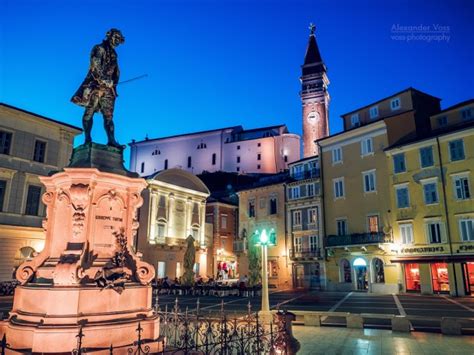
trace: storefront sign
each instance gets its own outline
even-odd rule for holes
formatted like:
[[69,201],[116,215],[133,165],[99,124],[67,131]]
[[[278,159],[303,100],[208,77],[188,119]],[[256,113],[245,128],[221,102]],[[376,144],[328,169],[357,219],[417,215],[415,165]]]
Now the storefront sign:
[[440,247],[421,247],[405,248],[401,249],[401,251],[400,252],[404,254],[421,253],[429,253],[442,252],[444,251],[444,247],[442,246],[438,246]]
[[470,251],[474,250],[474,245],[461,245],[459,248],[458,252],[461,251]]

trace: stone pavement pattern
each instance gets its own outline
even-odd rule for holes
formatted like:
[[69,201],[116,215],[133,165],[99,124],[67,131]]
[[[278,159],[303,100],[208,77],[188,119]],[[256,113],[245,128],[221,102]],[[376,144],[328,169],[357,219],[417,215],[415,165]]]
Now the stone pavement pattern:
[[357,355],[361,354],[374,355],[410,354],[449,355],[453,354],[466,355],[474,355],[474,336],[448,336],[439,334],[414,332],[408,333],[397,333],[390,330],[370,329],[349,329],[345,328],[323,327],[293,326],[294,336],[299,340],[301,347],[297,355],[311,355],[322,354],[329,355],[350,354]]

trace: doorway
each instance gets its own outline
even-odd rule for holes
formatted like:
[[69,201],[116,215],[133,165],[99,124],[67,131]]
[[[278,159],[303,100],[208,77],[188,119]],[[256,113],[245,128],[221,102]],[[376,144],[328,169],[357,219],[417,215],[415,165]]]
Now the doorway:
[[365,260],[361,258],[356,258],[353,263],[355,276],[356,290],[365,291],[369,290],[368,289],[368,281],[367,268],[367,264]]
[[304,270],[304,265],[296,265],[295,270],[295,287],[299,288],[303,288],[304,286],[304,275],[305,277]]

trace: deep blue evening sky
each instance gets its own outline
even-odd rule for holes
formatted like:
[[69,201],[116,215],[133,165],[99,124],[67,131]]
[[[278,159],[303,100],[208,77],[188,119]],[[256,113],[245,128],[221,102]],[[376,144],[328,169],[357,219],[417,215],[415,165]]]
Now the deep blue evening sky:
[[[322,56],[329,70],[331,102],[330,109],[330,130],[335,133],[341,130],[341,114],[411,86],[441,98],[443,107],[474,97],[474,6],[472,1],[407,1],[361,1],[344,3],[335,1],[120,1],[0,0],[0,101],[50,117],[80,126],[83,109],[68,101],[87,73],[89,53],[93,45],[101,42],[106,31],[113,26],[121,29],[127,42],[117,49],[123,80],[146,73],[149,77],[120,87],[115,116],[118,140],[123,144],[146,136],[156,137],[241,124],[247,128],[286,123],[292,132],[301,133],[301,106],[298,94],[300,69],[307,44],[309,22],[315,22],[317,39]],[[424,31],[422,35],[433,35],[434,25],[448,26],[446,39],[428,41],[424,39],[407,41],[393,38],[392,25],[403,26],[430,26],[431,33]],[[103,142],[102,118],[97,115],[93,137]]]

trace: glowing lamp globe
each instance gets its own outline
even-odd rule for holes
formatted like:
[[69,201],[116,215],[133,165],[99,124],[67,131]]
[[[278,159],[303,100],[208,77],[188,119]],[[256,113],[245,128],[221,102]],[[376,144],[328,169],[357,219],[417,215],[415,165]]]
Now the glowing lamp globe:
[[265,229],[263,229],[260,235],[260,243],[264,245],[264,244],[268,244],[269,239]]

